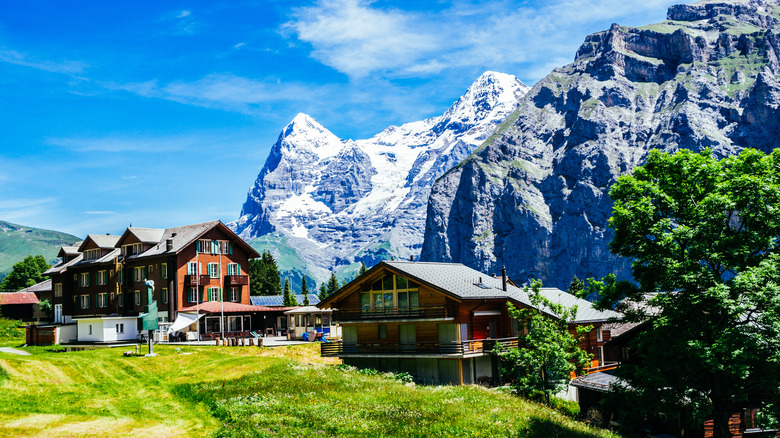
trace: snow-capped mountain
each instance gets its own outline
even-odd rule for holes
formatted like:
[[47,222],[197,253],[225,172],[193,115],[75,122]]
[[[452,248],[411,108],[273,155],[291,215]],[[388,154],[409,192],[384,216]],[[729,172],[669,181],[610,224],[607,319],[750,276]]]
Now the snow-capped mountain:
[[299,114],[284,128],[249,193],[238,220],[229,225],[243,238],[250,239],[270,235],[294,250],[310,269],[310,275],[320,280],[329,272],[363,260],[368,266],[391,256],[405,259],[419,254],[423,239],[426,207],[431,185],[439,177],[474,151],[517,106],[517,101],[530,89],[513,76],[487,71],[441,116],[388,128],[368,140],[341,140],[308,115]]

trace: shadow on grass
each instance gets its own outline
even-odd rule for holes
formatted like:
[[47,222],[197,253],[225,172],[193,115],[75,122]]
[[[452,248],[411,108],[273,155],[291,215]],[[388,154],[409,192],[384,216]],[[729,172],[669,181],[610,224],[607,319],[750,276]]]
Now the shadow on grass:
[[584,431],[574,430],[550,419],[536,418],[531,418],[525,426],[518,431],[518,436],[528,438],[592,438],[598,435],[595,431]]

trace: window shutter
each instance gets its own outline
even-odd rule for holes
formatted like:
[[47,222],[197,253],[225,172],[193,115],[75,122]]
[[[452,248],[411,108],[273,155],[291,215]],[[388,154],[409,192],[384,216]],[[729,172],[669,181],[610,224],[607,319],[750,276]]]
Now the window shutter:
[[141,279],[142,281],[148,279],[148,268],[149,267],[145,266],[141,269],[143,269],[143,278]]
[[204,296],[206,292],[206,288],[203,286],[201,286],[200,289],[200,302],[204,302],[205,301]]
[[238,289],[237,296],[237,300],[240,304],[242,301],[242,287],[240,287],[236,289]]
[[87,304],[86,309],[89,309],[91,306],[91,302],[90,304],[91,298],[91,296],[89,295],[87,295]]
[[202,275],[202,263],[198,262],[198,274],[201,275]]
[[233,243],[231,240],[229,243],[229,254],[233,255]]
[[236,264],[237,270],[236,276],[237,275],[241,275],[241,268],[240,264]]

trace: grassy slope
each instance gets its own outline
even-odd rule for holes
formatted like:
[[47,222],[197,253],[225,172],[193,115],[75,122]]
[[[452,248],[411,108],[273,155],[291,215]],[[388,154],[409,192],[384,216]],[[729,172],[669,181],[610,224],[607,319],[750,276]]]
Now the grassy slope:
[[[192,347],[158,346],[159,357],[123,357],[121,348],[58,354],[42,347],[25,348],[32,356],[18,356],[0,352],[0,437],[139,436],[193,437],[202,436],[307,436],[313,434],[328,436],[436,436],[609,437],[609,433],[589,428],[546,408],[515,397],[478,387],[439,387],[409,386],[386,376],[364,374],[331,366],[336,360],[319,358],[318,343],[273,349],[252,347]],[[6,337],[0,345],[20,345],[21,337]],[[0,337],[9,332],[1,330],[11,324],[0,319]]]
[[57,253],[61,245],[69,245],[81,240],[80,238],[64,233],[12,224],[4,221],[0,221],[0,273],[9,273],[14,265],[28,255],[34,255],[41,254],[50,262],[57,258]]

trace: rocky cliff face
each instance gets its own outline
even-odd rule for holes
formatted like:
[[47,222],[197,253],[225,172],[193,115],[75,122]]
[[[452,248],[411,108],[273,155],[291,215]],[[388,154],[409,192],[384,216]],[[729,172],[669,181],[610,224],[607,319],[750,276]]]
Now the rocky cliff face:
[[485,272],[498,272],[503,264],[515,281],[541,278],[546,285],[566,288],[575,274],[580,278],[601,276],[613,272],[624,278],[630,278],[630,262],[612,256],[606,247],[612,235],[606,224],[612,210],[607,190],[616,179],[641,163],[653,147],[670,152],[683,148],[698,150],[709,147],[719,156],[728,156],[748,147],[769,151],[780,144],[780,90],[778,57],[780,53],[780,6],[776,1],[756,0],[740,2],[705,2],[668,8],[668,21],[636,29],[613,25],[609,30],[588,36],[570,65],[558,69],[536,84],[494,136],[468,158],[439,179],[431,190],[422,260],[460,262]]
[[[390,257],[405,258],[418,255],[422,245],[427,198],[434,180],[474,151],[515,108],[518,100],[529,89],[513,76],[490,72],[484,74],[441,116],[386,129],[369,140],[340,140],[308,115],[300,114],[282,131],[244,204],[240,219],[229,225],[245,239],[262,238],[269,247],[283,246],[295,253],[294,264],[307,265],[313,278],[325,279],[331,270],[356,269],[361,261],[369,265]],[[284,254],[291,251],[276,251],[285,265]]]

